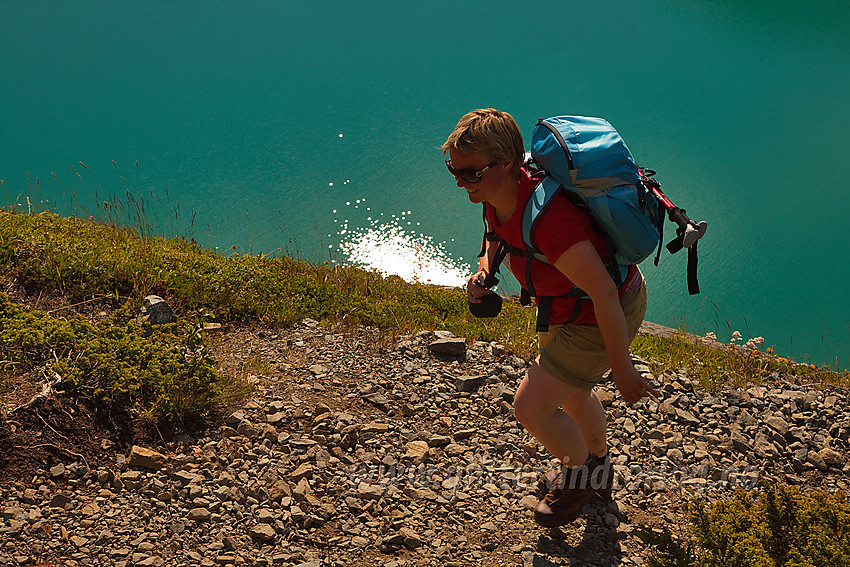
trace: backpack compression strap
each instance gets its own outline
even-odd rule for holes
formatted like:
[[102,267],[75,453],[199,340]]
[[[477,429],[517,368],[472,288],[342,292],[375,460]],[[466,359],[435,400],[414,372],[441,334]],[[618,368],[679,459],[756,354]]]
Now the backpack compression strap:
[[[688,290],[690,295],[700,294],[697,276],[697,267],[698,261],[697,248],[698,240],[695,240],[688,248],[687,273]],[[667,250],[672,254],[680,251],[683,247],[684,228],[677,228],[677,237],[666,245]],[[684,214],[685,212],[682,208],[680,213]]]
[[[705,229],[705,223],[694,223],[687,216],[685,210],[674,206],[661,191],[659,182],[654,177],[656,171],[646,168],[640,168],[640,184],[647,190],[655,194],[665,208],[669,219],[679,225],[677,229],[677,237],[668,243],[666,247],[671,254],[680,251],[684,246],[685,229],[683,225],[687,223],[695,228],[701,224],[703,233]],[[688,247],[687,276],[689,295],[699,294],[699,287],[697,277],[697,240]],[[664,215],[662,212],[657,226],[659,234],[659,247],[654,262],[655,266],[658,266],[663,238],[663,219]]]

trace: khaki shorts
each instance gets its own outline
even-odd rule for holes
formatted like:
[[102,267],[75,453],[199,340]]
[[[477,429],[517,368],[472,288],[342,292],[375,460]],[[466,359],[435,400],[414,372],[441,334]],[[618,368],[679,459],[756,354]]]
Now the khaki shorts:
[[[584,390],[591,390],[608,370],[610,366],[601,333],[597,325],[567,325],[550,325],[548,332],[538,334],[540,349],[540,363],[543,368],[561,381]],[[645,315],[647,304],[646,284],[642,281],[640,286],[621,297],[620,302],[625,316],[630,343],[636,335]]]

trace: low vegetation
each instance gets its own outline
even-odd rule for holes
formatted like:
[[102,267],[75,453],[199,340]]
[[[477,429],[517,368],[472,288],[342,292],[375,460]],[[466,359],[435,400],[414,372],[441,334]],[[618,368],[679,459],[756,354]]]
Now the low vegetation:
[[660,370],[671,369],[675,370],[684,369],[705,391],[711,391],[723,386],[737,387],[761,383],[764,378],[778,374],[790,379],[795,379],[818,385],[850,385],[850,376],[847,372],[837,373],[825,367],[820,367],[810,364],[801,364],[774,354],[770,349],[763,351],[733,343],[725,345],[683,333],[678,333],[671,337],[640,335],[632,342],[632,352],[650,361]]
[[497,339],[513,346],[518,353],[530,354],[534,335],[527,311],[508,302],[499,318],[484,322],[469,316],[463,296],[457,290],[410,284],[395,276],[385,277],[375,272],[351,267],[319,265],[286,257],[267,257],[259,255],[225,255],[202,248],[192,241],[177,238],[139,237],[135,230],[45,213],[34,215],[0,212],[0,264],[3,276],[24,286],[31,293],[63,293],[71,302],[88,300],[94,297],[113,297],[115,305],[138,304],[151,293],[165,298],[177,312],[208,311],[218,322],[251,321],[270,326],[285,326],[309,317],[337,327],[372,325],[396,334],[428,328],[445,328],[459,335],[488,341]]
[[651,567],[797,567],[850,566],[850,503],[843,493],[830,494],[822,491],[815,491],[805,494],[793,487],[769,484],[762,484],[757,491],[738,490],[732,500],[709,504],[700,499],[690,502],[689,519],[691,537],[683,541],[673,537],[669,531],[643,532],[642,537],[654,546],[655,551],[645,564]]
[[223,402],[221,378],[214,369],[214,361],[204,345],[198,324],[173,324],[150,327],[144,331],[139,323],[122,308],[109,317],[93,325],[82,315],[60,320],[37,310],[25,308],[10,301],[5,294],[0,293],[0,373],[13,373],[39,372],[54,389],[62,389],[89,396],[108,406],[130,407],[141,416],[168,421],[176,425],[186,425],[201,418],[211,408]]

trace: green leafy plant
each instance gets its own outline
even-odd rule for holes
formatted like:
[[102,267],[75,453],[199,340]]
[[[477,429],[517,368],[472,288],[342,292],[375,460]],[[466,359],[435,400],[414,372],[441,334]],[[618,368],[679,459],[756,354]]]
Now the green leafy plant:
[[650,567],[791,567],[850,566],[850,504],[844,494],[816,491],[806,494],[793,487],[762,482],[757,491],[738,490],[731,501],[720,501],[710,504],[700,499],[692,501],[689,508],[690,539],[677,540],[666,529],[659,532],[644,530],[640,534],[654,549],[646,564]]
[[140,415],[154,419],[179,423],[201,418],[210,408],[223,403],[221,378],[214,368],[214,361],[195,322],[157,326],[146,337],[137,321],[128,318],[126,310],[119,310],[110,318],[93,325],[80,316],[63,319],[56,319],[41,311],[25,308],[10,301],[5,294],[0,294],[0,353],[4,370],[24,371],[39,370],[49,378],[56,375],[61,379],[60,388],[85,394],[108,404],[130,407]]

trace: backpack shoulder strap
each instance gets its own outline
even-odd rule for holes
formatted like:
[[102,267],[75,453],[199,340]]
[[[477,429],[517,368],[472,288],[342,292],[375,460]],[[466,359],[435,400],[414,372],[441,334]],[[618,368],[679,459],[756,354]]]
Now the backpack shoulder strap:
[[482,240],[481,250],[477,256],[479,258],[483,257],[486,251],[486,245],[488,233],[488,228],[486,218],[486,203],[482,203],[482,219],[484,227],[484,234]]
[[563,185],[551,176],[546,176],[537,186],[526,205],[522,222],[523,240],[527,249],[533,252],[535,258],[542,261],[547,262],[545,257],[534,244],[533,234],[537,223],[545,209],[555,195],[560,192],[578,209],[587,216],[592,227],[605,241],[608,254],[603,261],[618,288],[623,282],[623,270],[616,264],[616,253],[612,242],[607,232],[595,216],[593,212],[580,195],[575,192],[564,189]]
[[[487,241],[498,243],[497,249],[489,266],[489,273],[484,282],[485,287],[489,288],[495,286],[498,282],[496,275],[499,271],[501,265],[508,253],[515,255],[530,255],[527,251],[509,245],[500,238],[494,230],[489,230],[486,218],[486,204],[483,204],[483,209],[482,218],[484,226],[484,232],[482,240],[481,250],[477,256],[479,258],[483,257],[487,252]],[[528,303],[522,304],[527,305]]]
[[533,254],[539,260],[546,261],[544,256],[535,245],[533,237],[534,230],[538,221],[554,196],[559,192],[561,185],[556,179],[549,175],[545,175],[539,182],[527,201],[523,214],[522,223],[522,232],[523,242],[527,250]]

